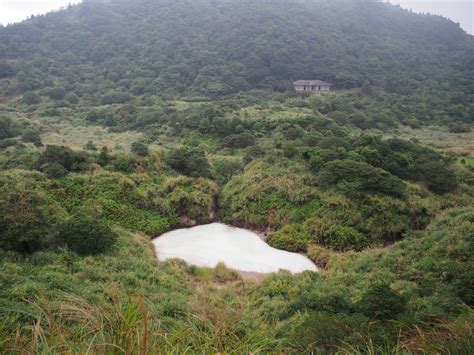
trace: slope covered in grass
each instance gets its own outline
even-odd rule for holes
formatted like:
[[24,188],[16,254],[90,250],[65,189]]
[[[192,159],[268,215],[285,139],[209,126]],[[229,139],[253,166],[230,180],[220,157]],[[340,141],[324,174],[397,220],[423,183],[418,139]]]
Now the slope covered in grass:
[[[473,275],[473,216],[471,210],[452,210],[422,233],[415,234],[387,249],[331,256],[326,270],[318,274],[308,273],[296,277],[284,274],[272,276],[255,286],[244,283],[233,273],[220,266],[213,271],[191,267],[176,262],[156,263],[149,240],[120,230],[117,247],[102,256],[82,258],[65,250],[43,252],[27,257],[2,252],[2,293],[0,310],[3,318],[0,345],[2,351],[74,351],[120,352],[159,351],[192,352],[208,351],[223,352],[260,351],[341,351],[348,353],[373,350],[379,353],[421,350],[467,352],[472,344],[472,315],[465,304],[473,304],[469,285]],[[29,328],[35,323],[33,334]]]

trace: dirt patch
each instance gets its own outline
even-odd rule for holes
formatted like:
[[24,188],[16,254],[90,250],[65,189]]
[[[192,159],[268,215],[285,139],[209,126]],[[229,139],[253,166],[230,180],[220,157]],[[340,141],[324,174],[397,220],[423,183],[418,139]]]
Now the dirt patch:
[[266,273],[250,272],[237,270],[237,272],[242,279],[245,280],[249,281],[253,281],[257,283],[260,283],[265,277],[269,275],[270,274]]

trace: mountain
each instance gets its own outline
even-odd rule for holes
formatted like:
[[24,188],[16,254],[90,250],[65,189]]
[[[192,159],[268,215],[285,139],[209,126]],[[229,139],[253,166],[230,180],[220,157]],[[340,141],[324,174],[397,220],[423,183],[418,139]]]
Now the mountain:
[[[20,89],[24,91],[43,88],[58,83],[80,94],[102,92],[115,89],[134,94],[153,93],[220,95],[257,88],[287,91],[295,79],[318,78],[331,82],[339,89],[357,87],[367,81],[387,90],[411,94],[423,84],[443,90],[451,88],[464,92],[473,89],[473,73],[474,39],[449,20],[436,16],[414,14],[395,6],[373,0],[177,0],[109,0],[86,0],[81,4],[62,11],[32,18],[25,22],[0,29],[0,56],[20,74]],[[12,70],[3,70],[3,76],[11,75]]]

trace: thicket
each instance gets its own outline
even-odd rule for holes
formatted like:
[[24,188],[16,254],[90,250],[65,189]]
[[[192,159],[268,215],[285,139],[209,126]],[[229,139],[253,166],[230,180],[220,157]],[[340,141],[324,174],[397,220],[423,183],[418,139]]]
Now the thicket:
[[59,225],[56,238],[59,244],[63,244],[73,251],[83,256],[99,254],[110,250],[116,242],[117,236],[109,227],[101,223],[96,217],[90,216],[83,212],[72,216],[67,220]]

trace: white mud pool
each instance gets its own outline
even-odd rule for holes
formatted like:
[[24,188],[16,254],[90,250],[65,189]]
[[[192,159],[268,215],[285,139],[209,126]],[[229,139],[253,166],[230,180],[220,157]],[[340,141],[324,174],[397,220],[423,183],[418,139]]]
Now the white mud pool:
[[162,261],[173,258],[179,258],[190,264],[205,267],[214,267],[221,262],[230,268],[244,272],[267,273],[277,272],[281,270],[287,270],[293,273],[298,273],[306,270],[318,271],[317,267],[306,256],[273,248],[264,242],[257,234],[244,229],[232,227],[218,223],[214,223],[195,227],[175,230],[164,234],[153,240],[157,256]]

